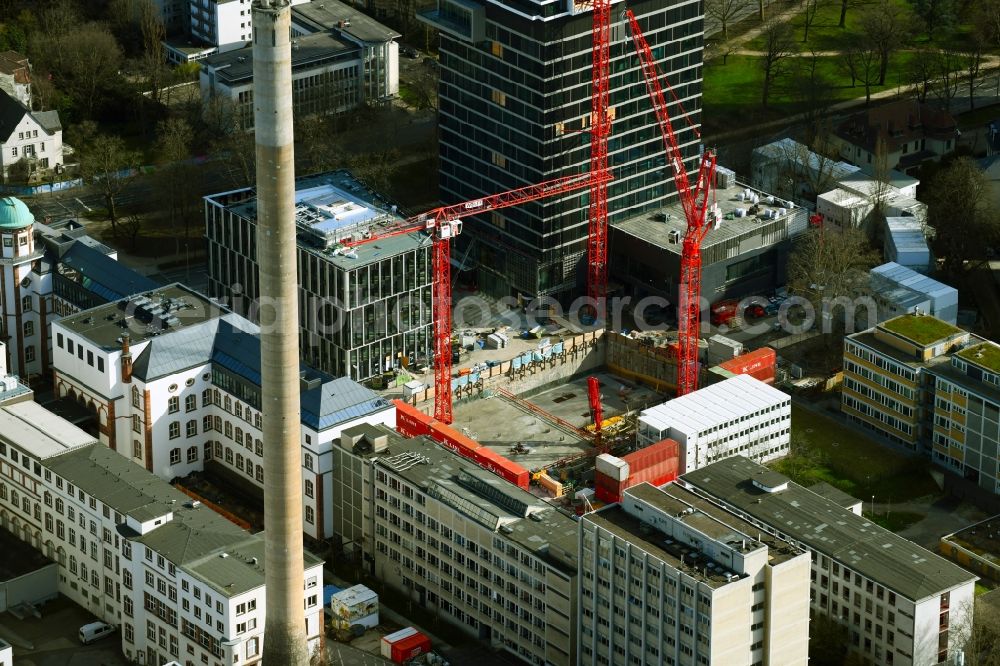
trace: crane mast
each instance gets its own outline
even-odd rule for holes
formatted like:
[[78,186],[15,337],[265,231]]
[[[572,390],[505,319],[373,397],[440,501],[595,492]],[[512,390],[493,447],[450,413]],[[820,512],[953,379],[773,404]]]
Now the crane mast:
[[710,227],[705,217],[711,208],[715,220],[719,220],[719,212],[714,200],[716,157],[712,150],[703,151],[694,188],[690,183],[670,118],[661,83],[661,77],[650,48],[644,37],[633,12],[627,9],[626,15],[632,34],[633,43],[640,61],[647,88],[660,128],[668,161],[671,166],[687,225],[682,245],[680,286],[678,296],[677,393],[680,396],[698,389],[698,346],[701,312],[701,245]]
[[[610,0],[593,0],[591,117],[590,140],[590,174],[603,174],[607,172],[607,148],[611,125],[609,102],[610,56]],[[607,284],[607,230],[608,220],[607,199],[607,180],[595,178],[591,182],[589,192],[588,265],[588,296],[595,309],[595,321],[604,320],[606,306]]]

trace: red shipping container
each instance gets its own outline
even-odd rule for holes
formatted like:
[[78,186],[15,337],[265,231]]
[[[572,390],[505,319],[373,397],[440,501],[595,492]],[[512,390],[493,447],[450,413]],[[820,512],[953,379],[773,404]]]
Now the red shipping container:
[[595,497],[600,501],[606,503],[616,503],[621,501],[623,491],[626,486],[627,481],[623,482],[618,481],[598,471],[595,475]]
[[666,439],[622,457],[629,465],[630,474],[625,486],[627,488],[645,481],[658,486],[676,479],[679,467],[679,443],[671,439]]
[[381,643],[381,655],[396,663],[401,664],[425,653],[430,652],[431,644],[429,637],[411,628],[408,628],[383,637]]
[[487,447],[483,446],[472,452],[470,458],[483,468],[520,487],[527,490],[529,486],[530,473],[526,468],[493,451]]
[[472,439],[462,434],[449,426],[436,421],[430,425],[430,436],[443,445],[464,457],[470,458],[472,452],[481,447],[479,443]]
[[396,408],[396,428],[399,433],[409,437],[413,437],[430,434],[431,430],[431,426],[434,422],[433,417],[425,414],[411,405],[399,399],[393,401]]
[[767,383],[773,383],[775,376],[776,354],[775,349],[768,347],[762,348],[720,363],[719,367],[738,375],[745,374]]

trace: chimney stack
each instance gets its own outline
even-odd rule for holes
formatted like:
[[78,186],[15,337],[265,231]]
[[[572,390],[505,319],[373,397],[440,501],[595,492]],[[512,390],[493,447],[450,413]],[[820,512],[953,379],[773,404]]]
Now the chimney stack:
[[264,451],[264,476],[266,621],[262,657],[264,664],[276,666],[308,666],[309,660],[304,624],[302,511],[297,293],[291,64],[291,9],[289,0],[256,0],[252,6],[254,110],[257,176],[257,239],[261,306],[259,312],[261,351],[262,416]]
[[122,336],[121,343],[121,381],[126,384],[130,384],[132,380],[132,356],[130,350],[130,335],[126,333]]

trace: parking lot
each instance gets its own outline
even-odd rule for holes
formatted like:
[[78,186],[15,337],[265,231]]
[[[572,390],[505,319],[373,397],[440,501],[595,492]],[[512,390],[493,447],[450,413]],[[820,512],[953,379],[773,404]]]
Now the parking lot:
[[129,663],[121,652],[121,635],[117,632],[102,640],[88,646],[81,645],[77,633],[81,626],[97,619],[62,596],[40,607],[41,619],[30,617],[20,621],[8,613],[0,614],[0,636],[13,646],[14,662],[19,666],[128,666]]

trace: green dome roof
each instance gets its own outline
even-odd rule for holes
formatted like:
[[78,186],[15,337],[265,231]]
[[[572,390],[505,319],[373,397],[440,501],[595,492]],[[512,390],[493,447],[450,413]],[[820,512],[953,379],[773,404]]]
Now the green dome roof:
[[32,225],[34,221],[34,217],[25,204],[19,199],[12,197],[0,198],[0,230],[9,230],[20,229]]

